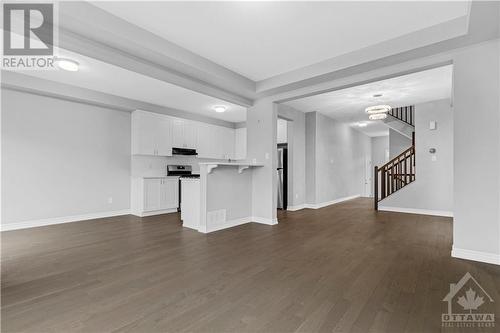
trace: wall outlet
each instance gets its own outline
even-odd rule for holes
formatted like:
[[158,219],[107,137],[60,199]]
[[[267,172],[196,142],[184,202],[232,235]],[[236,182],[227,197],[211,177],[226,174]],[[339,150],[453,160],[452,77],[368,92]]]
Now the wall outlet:
[[108,204],[112,204],[113,202],[113,198],[112,197],[108,197],[107,202],[108,200]]
[[270,154],[269,153],[265,153],[265,158],[267,161],[270,157]]
[[297,199],[299,198],[299,194],[297,192],[295,195],[296,200]]
[[431,157],[431,161],[434,161],[432,162],[437,161],[437,156],[436,155],[432,155]]

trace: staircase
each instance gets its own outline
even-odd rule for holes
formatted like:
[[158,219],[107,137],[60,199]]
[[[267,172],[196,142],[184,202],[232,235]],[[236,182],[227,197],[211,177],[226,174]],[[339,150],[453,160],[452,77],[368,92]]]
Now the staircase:
[[415,181],[415,157],[414,106],[407,106],[402,107],[394,108],[388,113],[388,117],[384,121],[385,124],[400,133],[412,139],[412,145],[407,149],[380,167],[374,166],[374,207],[377,211],[379,202],[402,188]]

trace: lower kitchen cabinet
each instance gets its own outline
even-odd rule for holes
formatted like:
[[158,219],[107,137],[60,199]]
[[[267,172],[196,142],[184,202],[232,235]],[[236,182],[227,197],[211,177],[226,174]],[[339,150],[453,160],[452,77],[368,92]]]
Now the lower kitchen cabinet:
[[146,178],[136,178],[132,180],[132,214],[139,216],[147,216],[168,213],[177,211],[179,199],[179,177],[148,177]]

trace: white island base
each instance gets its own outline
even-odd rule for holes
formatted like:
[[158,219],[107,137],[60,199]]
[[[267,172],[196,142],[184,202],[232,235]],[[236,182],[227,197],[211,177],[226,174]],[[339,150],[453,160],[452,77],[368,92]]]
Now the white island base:
[[181,205],[183,226],[197,230],[203,233],[207,233],[232,227],[245,223],[254,222],[269,224],[277,224],[276,220],[265,220],[252,217],[252,176],[256,169],[263,166],[263,164],[256,164],[232,162],[224,162],[222,163],[200,163],[200,179],[183,179]]

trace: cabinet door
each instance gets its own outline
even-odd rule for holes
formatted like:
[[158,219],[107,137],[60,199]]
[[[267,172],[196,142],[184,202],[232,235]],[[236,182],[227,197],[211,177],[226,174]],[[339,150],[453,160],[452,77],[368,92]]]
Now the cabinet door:
[[155,118],[147,113],[146,112],[136,111],[132,117],[132,154],[147,155],[155,155],[156,151],[155,142]]
[[162,156],[172,156],[172,135],[171,122],[169,118],[165,116],[159,115],[155,128],[155,133],[156,151],[157,155]]
[[160,209],[160,195],[161,179],[144,179],[144,196],[143,211],[152,211]]
[[184,148],[184,120],[180,119],[173,119],[172,122],[172,146],[178,148]]
[[198,127],[196,122],[190,121],[185,121],[184,124],[184,147],[186,148],[195,149],[197,148],[198,136]]
[[212,146],[211,142],[213,142],[213,138],[212,138],[210,125],[206,124],[199,124],[198,127],[198,140],[197,149],[198,157],[203,158],[212,158]]
[[174,209],[178,207],[178,202],[179,196],[178,198],[179,186],[179,178],[164,178],[161,187],[161,209]]
[[223,158],[226,159],[230,159],[228,158],[234,159],[234,144],[235,140],[234,129],[226,128],[222,128],[222,134],[223,138],[222,143],[222,148]]

